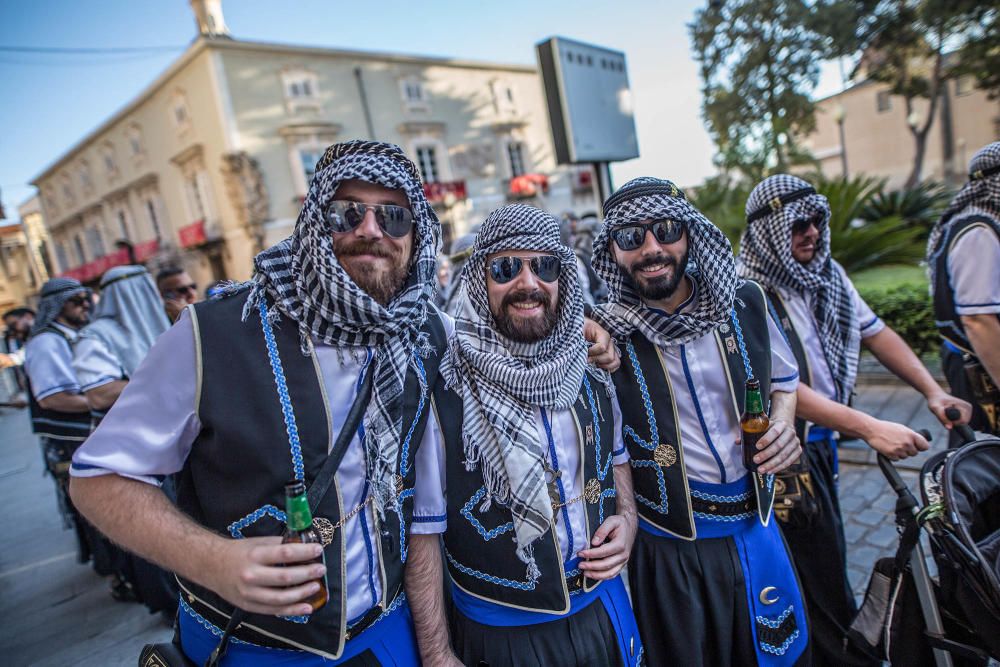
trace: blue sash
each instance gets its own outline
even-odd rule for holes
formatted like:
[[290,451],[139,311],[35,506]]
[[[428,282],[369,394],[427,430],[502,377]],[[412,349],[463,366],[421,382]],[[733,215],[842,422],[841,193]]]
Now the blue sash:
[[[783,667],[793,665],[802,653],[808,642],[807,623],[804,604],[792,564],[778,526],[772,520],[766,527],[758,521],[755,511],[737,518],[695,514],[696,539],[732,538],[737,549],[742,568],[758,663],[762,667]],[[690,489],[701,497],[714,495],[724,502],[730,498],[741,498],[751,493],[750,482],[751,476],[747,475],[738,481],[726,484],[710,484],[689,479]],[[657,529],[640,518],[639,528],[648,532],[669,539],[681,539]]]
[[[408,605],[401,593],[389,609],[361,634],[347,642],[340,659],[332,661],[310,652],[267,647],[231,638],[221,667],[335,667],[370,649],[381,664],[402,667],[419,667],[420,662],[415,633]],[[181,597],[179,613],[181,642],[185,654],[197,664],[202,665],[218,644],[223,631],[196,612]]]

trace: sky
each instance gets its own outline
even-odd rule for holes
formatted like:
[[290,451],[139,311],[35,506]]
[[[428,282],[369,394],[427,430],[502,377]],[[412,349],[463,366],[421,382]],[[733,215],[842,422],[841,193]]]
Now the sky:
[[[535,65],[535,43],[559,35],[623,51],[627,59],[641,157],[612,166],[616,186],[638,175],[653,175],[671,179],[683,187],[697,184],[713,173],[713,146],[700,118],[700,83],[686,27],[704,1],[678,0],[575,0],[481,2],[370,0],[364,3],[330,0],[222,0],[225,20],[233,38],[341,48],[420,54]],[[189,45],[198,31],[187,0],[30,0],[0,0],[0,193],[9,220],[18,218],[15,208],[35,193],[29,181],[141,91]],[[86,48],[127,48],[171,46],[163,51],[104,55],[14,53],[3,47]],[[817,95],[829,88],[826,74]]]

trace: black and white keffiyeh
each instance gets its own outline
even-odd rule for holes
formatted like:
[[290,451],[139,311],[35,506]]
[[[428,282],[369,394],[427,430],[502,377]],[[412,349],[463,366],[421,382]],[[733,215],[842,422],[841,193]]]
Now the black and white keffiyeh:
[[[593,268],[608,285],[610,302],[595,307],[594,319],[607,328],[616,339],[623,340],[638,330],[650,341],[661,347],[680,345],[698,338],[722,324],[729,317],[739,282],[736,272],[731,246],[724,234],[687,200],[682,191],[670,181],[651,177],[640,177],[627,182],[604,203],[604,224],[593,245]],[[697,282],[696,301],[690,309],[671,315],[646,307],[627,274],[616,263],[611,250],[611,232],[619,227],[659,219],[669,219],[683,223],[688,237],[688,275]]]
[[953,199],[941,218],[932,229],[929,237],[927,249],[927,263],[932,295],[935,286],[937,261],[941,252],[945,251],[943,242],[949,229],[955,222],[973,215],[979,215],[987,218],[996,231],[1000,235],[1000,142],[994,142],[979,150],[972,158],[969,168],[969,180]]
[[[831,212],[827,198],[816,192],[809,183],[795,176],[780,174],[768,177],[754,188],[746,204],[746,213],[750,221],[742,236],[737,266],[741,276],[758,282],[767,289],[784,288],[810,299],[822,349],[835,382],[840,403],[848,400],[856,379],[860,348],[860,329],[852,296],[844,272],[831,256],[829,223]],[[819,234],[814,257],[808,264],[801,264],[792,256],[792,225],[801,219],[816,219]]]
[[[242,318],[256,316],[259,302],[266,299],[271,320],[277,322],[283,315],[297,324],[303,353],[309,355],[311,337],[343,349],[374,348],[372,397],[364,416],[367,474],[380,515],[388,507],[398,512],[398,500],[395,493],[394,468],[400,443],[403,386],[407,368],[415,363],[414,352],[425,356],[430,352],[426,335],[421,333],[434,287],[435,266],[440,244],[440,224],[425,197],[417,168],[395,144],[355,140],[330,146],[320,160],[291,237],[257,255],[251,291]],[[333,201],[340,182],[353,178],[406,192],[415,223],[412,263],[407,283],[386,307],[381,305],[353,282],[336,258],[332,242],[332,230],[322,211]]]
[[91,290],[75,279],[64,277],[57,277],[49,280],[43,285],[39,295],[40,299],[35,322],[30,333],[33,336],[54,322],[59,316],[66,301],[76,295],[82,293],[89,297],[93,295]]
[[[558,221],[544,211],[522,204],[510,204],[492,212],[481,227],[471,255],[462,270],[461,281],[467,295],[465,310],[456,319],[456,330],[441,368],[448,386],[462,397],[464,413],[463,436],[465,463],[470,471],[480,464],[488,493],[485,508],[495,501],[511,506],[518,556],[528,565],[528,578],[533,581],[539,574],[532,553],[532,543],[549,529],[553,509],[547,491],[543,461],[545,446],[538,441],[533,414],[534,406],[555,410],[568,409],[578,397],[587,363],[587,345],[583,337],[583,299],[573,250],[561,244]],[[560,258],[562,269],[559,279],[558,321],[550,335],[537,343],[518,343],[497,332],[487,295],[486,259],[494,253],[514,250],[550,253]],[[604,383],[611,381],[606,372],[594,371]]]

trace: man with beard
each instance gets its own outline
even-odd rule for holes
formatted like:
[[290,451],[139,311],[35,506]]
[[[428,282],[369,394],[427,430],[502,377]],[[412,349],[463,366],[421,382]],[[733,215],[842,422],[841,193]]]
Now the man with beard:
[[[1000,142],[994,142],[981,149],[970,162],[969,181],[955,197],[932,231],[928,243],[927,261],[936,323],[944,342],[941,352],[943,368],[953,393],[974,404],[971,427],[1000,436],[1000,322]],[[953,435],[950,445],[956,446],[962,443]]]
[[[609,286],[609,302],[596,308],[593,317],[607,328],[624,348],[622,368],[613,375],[623,415],[623,435],[631,460],[640,527],[629,565],[630,589],[649,665],[786,665],[808,660],[806,616],[794,570],[776,524],[771,520],[775,474],[793,462],[801,452],[792,427],[798,378],[794,358],[769,312],[760,286],[738,280],[729,241],[670,181],[645,177],[628,182],[604,203],[605,224],[594,242],[594,267]],[[757,444],[751,473],[743,464],[740,420],[751,379],[757,381],[764,408],[770,403],[770,426]]]
[[[74,529],[77,537],[79,563],[86,563],[91,559],[92,553],[86,522],[80,517],[67,493],[69,463],[74,451],[86,438],[90,430],[89,407],[72,367],[72,346],[77,340],[79,330],[88,322],[92,303],[91,291],[73,278],[53,278],[44,284],[40,293],[39,311],[25,348],[25,370],[28,382],[28,398],[34,432],[39,436],[47,469],[56,483],[57,493],[65,527]],[[110,565],[99,558],[93,563],[100,575],[110,574]]]
[[841,665],[874,663],[851,646],[845,634],[857,610],[847,576],[845,542],[837,492],[837,432],[863,439],[877,451],[894,460],[915,455],[929,446],[922,436],[902,425],[876,419],[847,406],[853,391],[862,342],[888,369],[926,396],[928,408],[950,429],[944,410],[955,406],[967,421],[970,406],[944,392],[903,340],[874,314],[855,289],[842,267],[830,256],[829,202],[804,180],[790,175],[774,175],[761,182],[751,193],[746,207],[749,222],[742,238],[738,267],[742,276],[757,281],[766,289],[796,357],[801,375],[798,396],[799,433],[806,453],[801,463],[781,478],[779,489],[801,489],[804,499],[779,504],[783,531],[798,568],[809,609],[815,664]]
[[581,333],[584,305],[574,252],[560,242],[559,222],[542,210],[515,203],[493,211],[483,224],[461,277],[469,301],[459,317],[431,404],[441,420],[446,449],[447,505],[438,520],[447,523],[444,544],[453,608],[450,643],[442,600],[442,560],[438,541],[428,535],[414,536],[406,583],[425,665],[638,665],[641,661],[641,643],[620,573],[627,560],[636,529],[628,456],[621,441],[621,419],[609,373],[587,365],[587,345]]
[[[330,146],[320,161],[292,236],[257,256],[251,284],[232,288],[225,296],[185,308],[177,324],[159,338],[103,421],[74,459],[73,496],[101,529],[122,545],[180,575],[179,641],[190,660],[203,665],[227,628],[232,633],[225,664],[264,665],[418,664],[417,648],[402,585],[409,540],[424,524],[419,520],[440,503],[438,429],[429,427],[429,395],[446,342],[443,320],[429,307],[441,226],[425,197],[415,165],[395,145],[354,140]],[[287,480],[307,486],[309,506],[322,543],[281,543]],[[155,485],[158,478],[178,473],[178,507],[174,507]],[[325,581],[328,602],[311,604]]]

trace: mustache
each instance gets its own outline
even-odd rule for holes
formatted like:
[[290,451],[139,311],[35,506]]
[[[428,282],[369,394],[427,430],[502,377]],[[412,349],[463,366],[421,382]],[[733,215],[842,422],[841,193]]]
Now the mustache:
[[358,256],[364,254],[392,259],[394,256],[390,249],[387,248],[376,240],[357,239],[350,242],[345,242],[337,248],[336,255],[340,257]]
[[539,289],[534,290],[520,289],[508,293],[501,301],[501,308],[504,309],[516,302],[537,301],[547,310],[552,302],[549,294]]
[[666,266],[676,266],[678,262],[674,257],[667,255],[658,255],[653,257],[638,261],[632,265],[632,271],[638,271],[643,270],[653,265],[662,264]]

